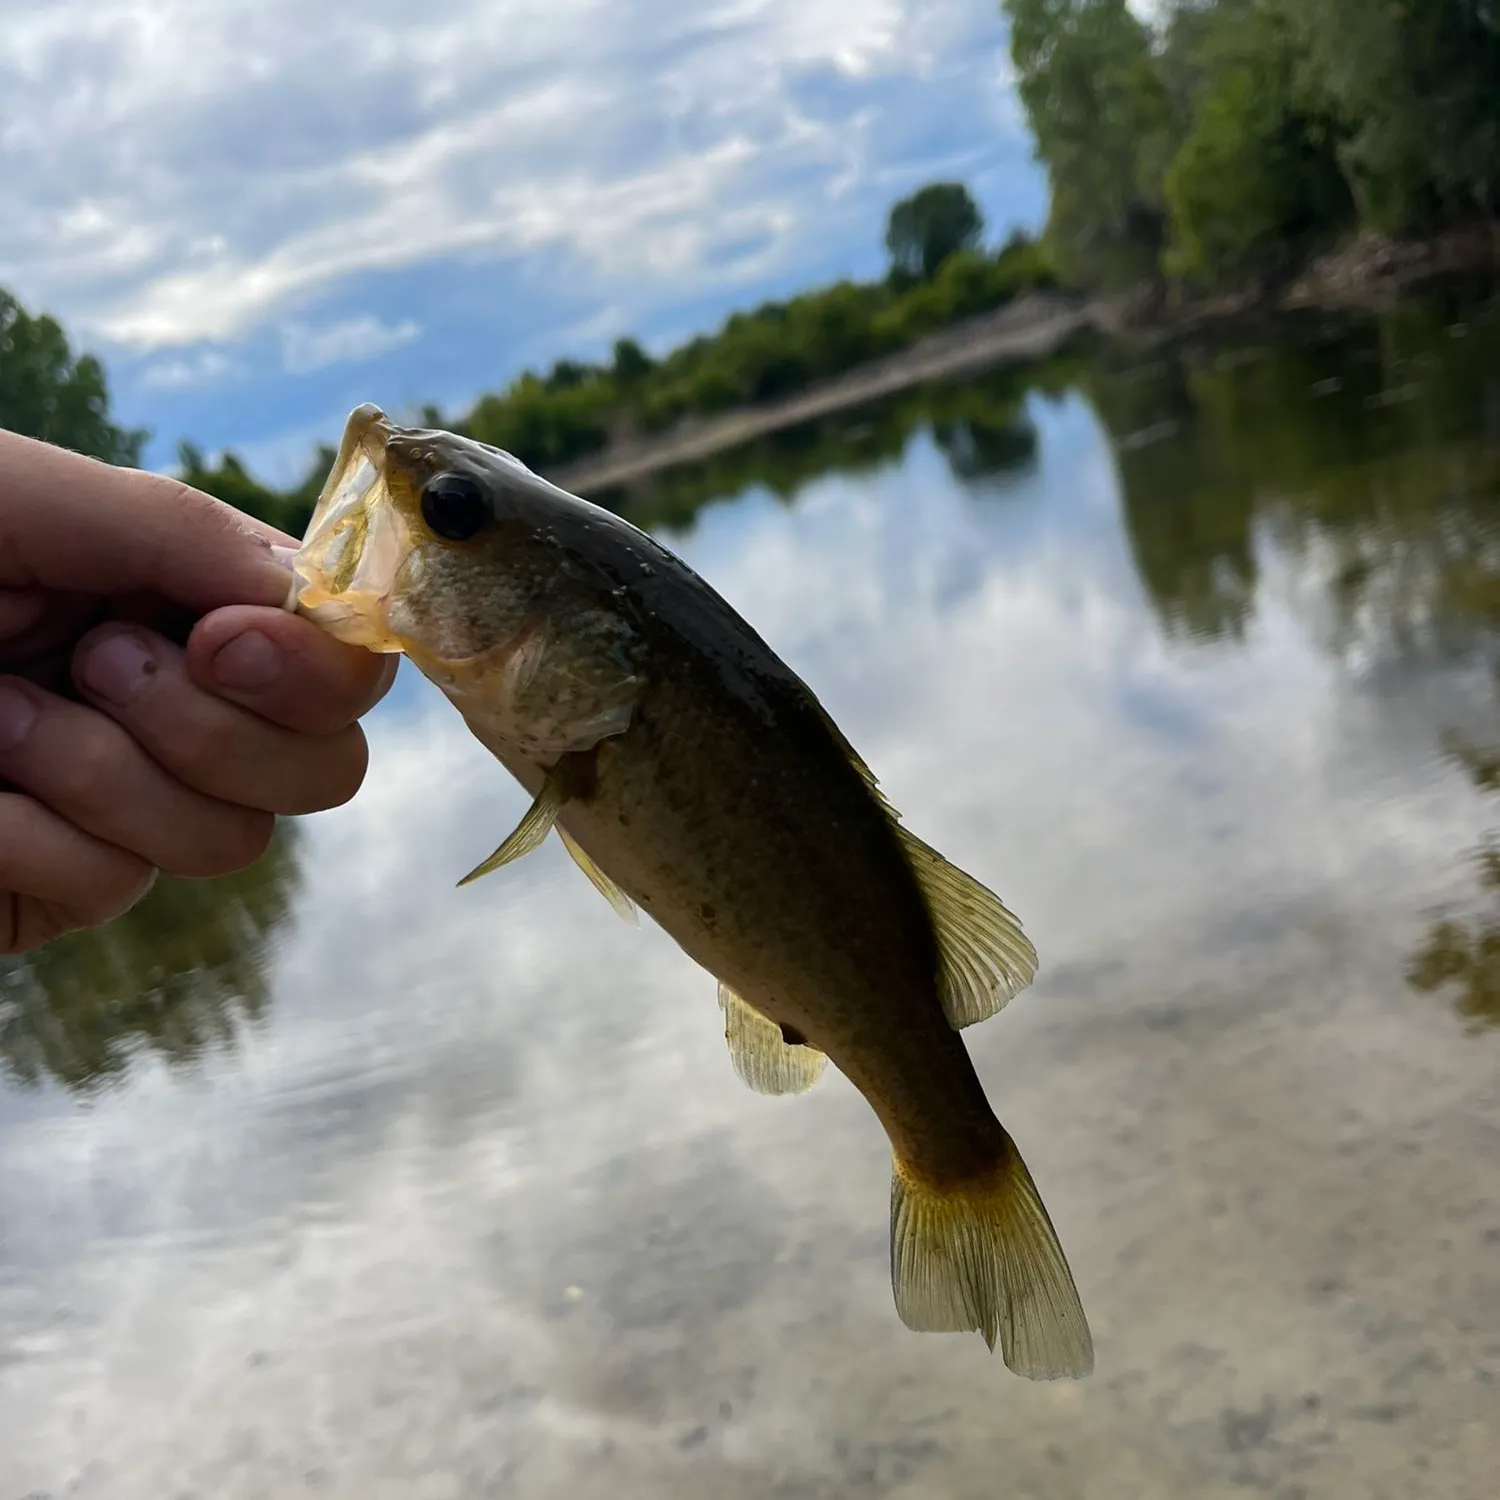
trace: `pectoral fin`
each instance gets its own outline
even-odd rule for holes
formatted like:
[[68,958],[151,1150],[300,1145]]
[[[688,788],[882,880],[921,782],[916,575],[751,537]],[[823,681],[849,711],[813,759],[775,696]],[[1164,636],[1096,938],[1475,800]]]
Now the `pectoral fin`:
[[752,1007],[733,990],[721,983],[718,990],[719,1004],[725,1015],[725,1035],[734,1068],[742,1081],[757,1092],[773,1095],[805,1092],[814,1085],[826,1066],[827,1056],[805,1043],[789,1044],[781,1028]]
[[463,886],[533,851],[541,845],[554,825],[563,806],[579,792],[582,781],[580,761],[591,767],[593,755],[591,750],[580,755],[564,755],[549,772],[537,797],[518,825],[491,855],[457,884]]
[[560,839],[576,864],[599,892],[610,904],[621,918],[632,925],[638,925],[638,915],[635,904],[615,882],[611,880],[560,825],[558,831]]
[[1037,970],[1037,954],[1016,917],[988,890],[901,825],[895,825],[929,910],[939,947],[939,992],[947,1020],[957,1030],[993,1016],[1033,980]]

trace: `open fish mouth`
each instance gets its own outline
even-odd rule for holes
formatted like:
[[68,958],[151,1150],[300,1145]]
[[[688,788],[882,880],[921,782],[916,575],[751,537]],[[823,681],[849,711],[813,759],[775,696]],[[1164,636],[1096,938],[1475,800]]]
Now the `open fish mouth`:
[[386,460],[392,425],[380,408],[368,403],[354,410],[346,423],[337,457],[323,488],[293,566],[295,579],[287,607],[309,618],[340,640],[382,652],[400,652],[403,644],[390,633],[386,607],[398,571],[410,548],[410,533],[389,493]]

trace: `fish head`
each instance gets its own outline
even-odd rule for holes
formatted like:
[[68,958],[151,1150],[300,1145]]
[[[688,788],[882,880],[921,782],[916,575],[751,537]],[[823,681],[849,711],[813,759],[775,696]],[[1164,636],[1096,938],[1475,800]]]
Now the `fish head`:
[[353,411],[294,564],[294,607],[337,638],[379,652],[403,652],[467,712],[494,716],[503,700],[509,723],[495,734],[509,742],[567,748],[619,721],[636,684],[637,633],[621,608],[621,594],[587,565],[588,539],[611,517],[550,484],[508,453],[456,433],[398,426],[372,404]]
[[519,601],[536,593],[536,572],[546,564],[538,554],[536,528],[512,501],[517,488],[547,486],[509,454],[451,432],[398,426],[374,405],[365,404],[349,416],[337,456],[294,561],[296,609],[339,639],[379,652],[400,652],[455,665],[493,651],[514,629]]

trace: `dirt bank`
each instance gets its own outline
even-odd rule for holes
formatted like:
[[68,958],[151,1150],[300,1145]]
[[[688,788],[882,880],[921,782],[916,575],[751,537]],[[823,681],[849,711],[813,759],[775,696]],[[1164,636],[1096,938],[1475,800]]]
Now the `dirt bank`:
[[666,468],[702,459],[755,438],[876,399],[924,381],[946,379],[1006,362],[1046,359],[1080,332],[1151,343],[1229,320],[1318,307],[1334,310],[1384,307],[1417,282],[1436,276],[1500,265],[1500,226],[1473,222],[1421,241],[1402,241],[1367,233],[1310,262],[1296,277],[1283,283],[1197,299],[1170,299],[1158,288],[1144,287],[1124,296],[1092,298],[1058,292],[1025,296],[995,312],[957,324],[896,353],[862,365],[783,400],[684,421],[666,432],[615,444],[602,453],[550,471],[546,477],[570,491],[586,494],[633,482]]
[[1023,297],[996,312],[952,326],[897,353],[860,366],[781,401],[736,409],[713,417],[688,419],[666,432],[614,446],[604,452],[550,472],[547,477],[570,491],[585,493],[628,482],[664,468],[701,459],[754,438],[890,394],[926,380],[946,378],[1006,361],[1046,358],[1082,329],[1112,329],[1111,305],[1064,296],[1036,294]]

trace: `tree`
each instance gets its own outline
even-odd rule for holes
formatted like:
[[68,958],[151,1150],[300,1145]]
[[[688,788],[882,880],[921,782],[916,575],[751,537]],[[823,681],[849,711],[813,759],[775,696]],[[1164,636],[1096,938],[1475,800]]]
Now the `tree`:
[[48,315],[30,315],[12,295],[0,288],[0,427],[62,446],[116,464],[137,466],[148,431],[118,427],[109,418],[109,397],[105,373],[99,361],[91,355],[74,356],[61,326]]
[[1364,221],[1380,230],[1420,230],[1461,212],[1500,212],[1500,7],[1491,0],[1393,0],[1377,5],[1364,0],[1264,0],[1281,13],[1303,47],[1306,86],[1320,93],[1342,127],[1340,158]]
[[1164,180],[1172,240],[1163,261],[1168,270],[1210,285],[1272,273],[1304,255],[1322,237],[1353,222],[1354,204],[1336,158],[1336,125],[1298,83],[1299,51],[1281,14],[1258,0],[1222,0],[1214,6],[1177,11],[1168,32],[1164,60],[1191,124]]
[[214,466],[210,466],[197,446],[184,441],[178,448],[178,477],[185,483],[297,538],[304,534],[325,481],[338,455],[335,447],[321,443],[306,476],[295,488],[280,491],[256,480],[235,453],[225,451]]
[[653,361],[633,338],[624,337],[615,341],[613,348],[613,373],[616,380],[622,387],[633,385],[649,374],[654,367]]
[[1046,166],[1052,195],[1047,236],[1061,271],[1076,280],[1113,284],[1154,272],[1165,229],[1164,176],[1180,129],[1153,50],[1152,34],[1122,0],[1002,0],[1011,29],[1011,50],[1019,94],[1034,134],[1037,158]]
[[977,248],[983,232],[983,218],[967,188],[960,183],[934,183],[892,206],[884,241],[896,272],[929,280],[947,258],[961,250]]

